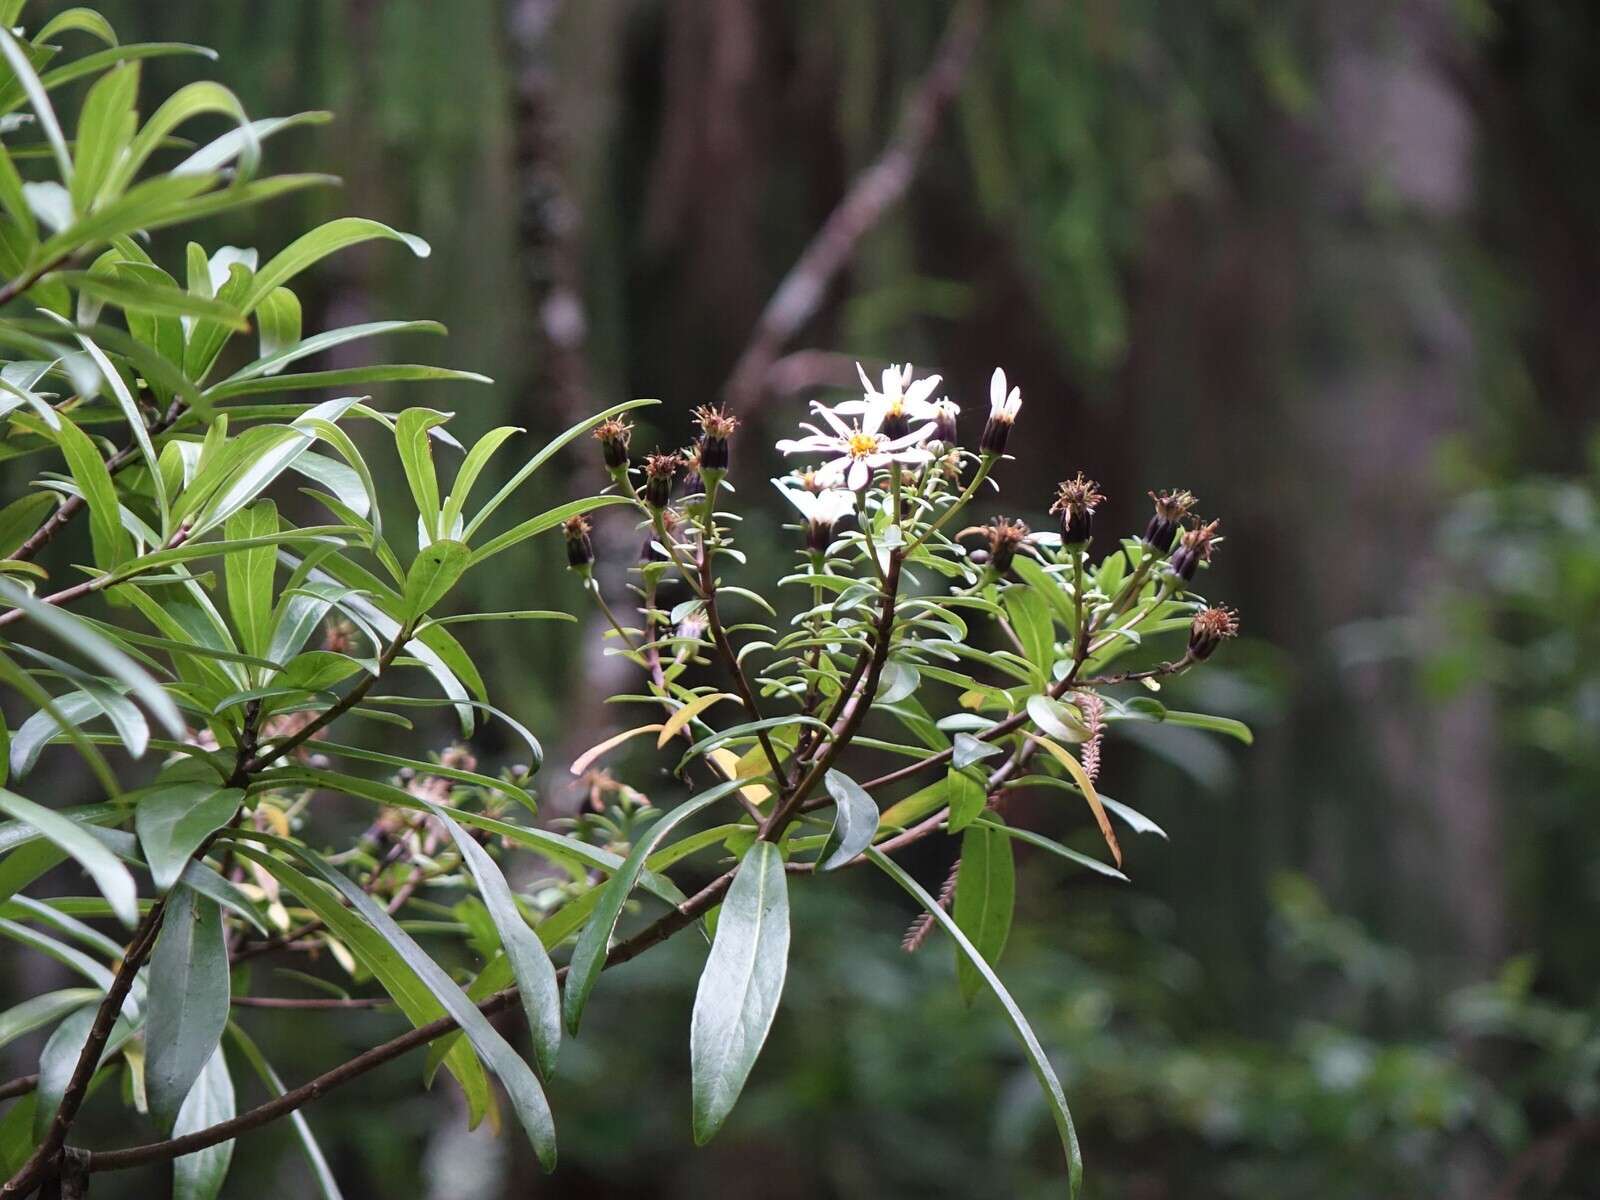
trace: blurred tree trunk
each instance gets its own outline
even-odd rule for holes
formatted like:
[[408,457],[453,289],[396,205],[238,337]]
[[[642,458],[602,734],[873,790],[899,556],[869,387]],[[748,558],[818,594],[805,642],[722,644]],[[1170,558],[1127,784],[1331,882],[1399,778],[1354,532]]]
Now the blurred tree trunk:
[[[1463,298],[1451,275],[1451,234],[1467,219],[1473,199],[1474,128],[1464,98],[1442,68],[1440,54],[1457,36],[1450,7],[1441,0],[1410,0],[1386,13],[1341,6],[1330,9],[1329,122],[1324,175],[1328,193],[1357,237],[1371,238],[1364,221],[1380,203],[1392,209],[1387,235],[1363,258],[1346,242],[1343,262],[1328,265],[1354,276],[1356,337],[1378,341],[1382,352],[1362,357],[1360,368],[1334,380],[1312,413],[1314,431],[1333,451],[1348,519],[1320,524],[1311,542],[1313,562],[1334,564],[1349,556],[1351,530],[1363,530],[1367,553],[1357,572],[1321,572],[1330,625],[1397,611],[1416,618],[1425,653],[1437,649],[1437,616],[1426,605],[1442,571],[1433,543],[1444,495],[1436,480],[1440,445],[1470,426],[1475,341]],[[1442,953],[1447,978],[1480,978],[1496,969],[1508,947],[1495,710],[1488,688],[1476,683],[1434,700],[1419,683],[1414,661],[1361,672],[1354,680],[1355,696],[1376,744],[1396,811],[1398,898],[1416,901],[1410,934],[1433,955]],[[1441,947],[1437,922],[1442,919],[1451,941]]]

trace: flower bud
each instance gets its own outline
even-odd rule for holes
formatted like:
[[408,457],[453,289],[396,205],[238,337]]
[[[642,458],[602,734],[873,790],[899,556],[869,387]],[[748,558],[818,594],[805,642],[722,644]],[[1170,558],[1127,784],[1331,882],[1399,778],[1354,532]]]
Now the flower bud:
[[629,446],[633,427],[621,419],[612,418],[602,422],[594,429],[593,435],[601,444],[604,463],[608,470],[612,472],[626,469],[629,463]]
[[1178,549],[1171,555],[1170,568],[1181,580],[1188,582],[1192,580],[1200,563],[1209,562],[1220,521],[1213,521],[1182,533]]
[[683,464],[681,456],[675,453],[658,453],[646,455],[644,498],[649,506],[657,510],[664,510],[670,502],[673,481]]
[[1223,640],[1236,637],[1240,629],[1237,613],[1225,607],[1208,607],[1197,614],[1192,621],[1188,646],[1190,656],[1199,662],[1208,659]]
[[694,416],[701,430],[699,442],[699,464],[702,474],[718,473],[718,477],[729,468],[729,439],[738,426],[738,419],[719,406],[704,405],[695,410]]
[[1104,499],[1097,483],[1087,479],[1080,470],[1075,479],[1059,483],[1057,497],[1050,510],[1061,518],[1063,544],[1076,545],[1087,542],[1091,537],[1093,515],[1097,507]]
[[1181,522],[1188,514],[1196,502],[1196,498],[1186,490],[1175,491],[1149,494],[1154,503],[1155,511],[1147,525],[1144,535],[1144,542],[1160,554],[1166,554],[1172,547],[1173,538],[1177,533]]
[[590,534],[591,528],[589,520],[580,514],[568,518],[563,524],[567,555],[569,567],[587,575],[595,559],[594,551]]
[[934,414],[934,422],[931,440],[941,443],[944,447],[952,447],[959,444],[958,420],[959,408],[947,398],[943,398],[933,404]]
[[1020,410],[1021,400],[1020,389],[1013,387],[1007,390],[1007,380],[1003,369],[997,368],[991,379],[991,411],[979,443],[979,451],[986,455],[1004,455],[1010,431]]

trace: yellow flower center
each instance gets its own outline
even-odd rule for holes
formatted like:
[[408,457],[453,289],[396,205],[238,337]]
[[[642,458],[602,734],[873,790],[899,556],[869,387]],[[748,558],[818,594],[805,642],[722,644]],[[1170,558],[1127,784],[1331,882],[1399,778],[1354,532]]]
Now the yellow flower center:
[[849,436],[846,445],[847,452],[853,458],[865,458],[877,452],[881,441],[878,435],[855,429]]

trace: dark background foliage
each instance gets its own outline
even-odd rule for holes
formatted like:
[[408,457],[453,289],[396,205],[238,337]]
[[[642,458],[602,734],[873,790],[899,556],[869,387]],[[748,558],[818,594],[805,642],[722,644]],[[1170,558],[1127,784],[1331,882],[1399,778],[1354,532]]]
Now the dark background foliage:
[[[1005,472],[1007,511],[1042,524],[1052,482],[1085,468],[1111,495],[1100,526],[1132,532],[1144,522],[1146,487],[1189,486],[1228,534],[1206,590],[1243,611],[1246,633],[1205,677],[1203,706],[1253,723],[1250,752],[1161,729],[1149,755],[1109,751],[1104,782],[1170,833],[1131,846],[1132,888],[1067,875],[1041,856],[1022,860],[1021,925],[1002,966],[1063,1073],[1097,1197],[1581,1195],[1596,1166],[1597,784],[1600,780],[1600,520],[1596,513],[1600,199],[1596,7],[1578,0],[1301,1],[997,0],[965,83],[905,201],[867,235],[791,349],[783,381],[849,386],[852,360],[906,359],[939,371],[973,420],[996,362],[1024,389],[1018,458]],[[207,238],[273,248],[310,220],[356,211],[423,234],[435,247],[426,263],[361,248],[302,282],[308,328],[393,316],[438,316],[452,327],[443,360],[495,376],[496,388],[440,387],[421,402],[458,411],[461,436],[511,421],[543,436],[619,398],[663,397],[635,445],[683,440],[691,406],[717,396],[771,291],[854,177],[884,145],[946,22],[946,4],[718,0],[276,0],[270,4],[107,0],[123,38],[200,41],[254,115],[331,107],[338,121],[272,143],[277,169],[334,169],[346,187],[250,212]],[[1046,1119],[990,1001],[962,1008],[945,945],[902,956],[893,889],[864,880],[807,890],[784,1012],[740,1109],[711,1149],[689,1152],[685,1027],[699,951],[686,940],[603,987],[554,1088],[564,1166],[545,1182],[513,1139],[465,1133],[447,1081],[424,1095],[408,1061],[308,1111],[351,1196],[1042,1195],[1060,1190]],[[611,668],[557,626],[507,625],[481,660],[493,691],[553,748],[539,783],[552,810],[577,807],[564,765],[614,721]],[[808,394],[778,387],[747,413],[735,470],[760,568],[780,569],[789,553],[764,481]],[[291,1076],[321,1069],[393,1022],[377,1016],[302,1019],[263,1014],[251,1023]],[[474,584],[482,609],[576,605],[554,540]],[[285,1129],[242,1142],[227,1195],[298,1194],[305,1183]],[[1085,832],[1044,793],[1024,793],[1015,818],[1058,837]],[[616,587],[636,534],[622,521],[600,526]],[[147,64],[150,93],[195,75],[177,58]],[[573,488],[599,487],[599,462],[566,456]],[[95,1193],[140,1195],[146,1181],[106,1177]]]

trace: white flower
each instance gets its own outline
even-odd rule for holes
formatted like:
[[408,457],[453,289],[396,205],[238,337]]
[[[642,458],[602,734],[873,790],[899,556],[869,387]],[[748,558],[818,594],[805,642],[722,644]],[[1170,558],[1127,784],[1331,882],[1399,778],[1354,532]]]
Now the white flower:
[[1007,378],[1003,369],[997,367],[992,375],[990,387],[991,405],[990,420],[998,420],[1008,424],[1014,422],[1021,405],[1020,388],[1012,387],[1007,393]]
[[901,437],[890,437],[879,431],[878,425],[848,425],[831,410],[814,404],[815,411],[830,427],[831,433],[809,424],[801,426],[811,432],[804,438],[778,441],[777,449],[784,453],[823,453],[835,456],[818,468],[818,477],[827,487],[841,484],[858,492],[870,482],[873,472],[894,463],[925,464],[934,456],[920,445],[931,430],[931,425]]
[[825,551],[832,540],[835,527],[840,520],[855,512],[856,494],[843,488],[825,488],[818,486],[815,474],[808,471],[805,475],[772,480],[780,493],[794,505],[806,522],[806,541],[808,548],[814,551]]
[[1007,379],[1003,369],[997,367],[990,380],[991,412],[979,441],[979,449],[982,454],[995,456],[1004,455],[1009,434],[1021,405],[1020,389],[1013,387],[1007,390]]
[[863,388],[863,399],[841,402],[832,409],[836,414],[861,417],[862,428],[870,432],[882,432],[891,437],[900,437],[911,431],[911,422],[922,422],[930,427],[936,416],[935,407],[928,399],[940,383],[941,377],[936,375],[913,381],[914,369],[911,364],[891,364],[882,371],[881,390],[874,389],[859,361],[857,367]]

